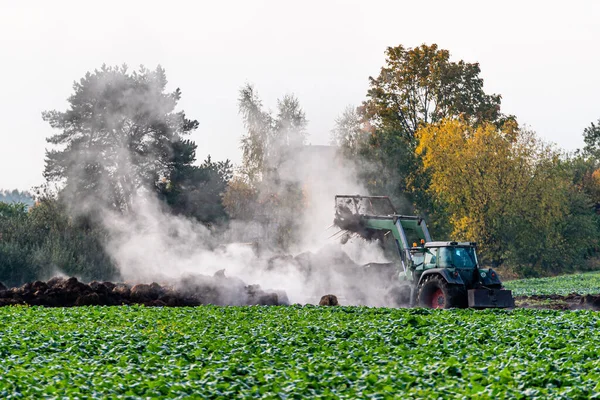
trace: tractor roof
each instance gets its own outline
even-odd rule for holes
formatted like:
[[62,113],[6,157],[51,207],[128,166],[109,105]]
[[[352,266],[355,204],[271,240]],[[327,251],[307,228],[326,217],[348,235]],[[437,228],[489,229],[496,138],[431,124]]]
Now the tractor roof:
[[425,243],[424,247],[428,248],[449,247],[475,247],[477,243],[473,242],[466,242],[444,241],[435,241],[433,242],[429,242]]

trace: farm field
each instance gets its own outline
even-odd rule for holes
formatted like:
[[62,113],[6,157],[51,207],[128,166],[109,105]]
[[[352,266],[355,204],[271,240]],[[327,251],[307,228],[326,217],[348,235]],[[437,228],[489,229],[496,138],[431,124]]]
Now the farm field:
[[534,278],[509,281],[504,282],[505,287],[512,290],[514,296],[551,295],[561,295],[563,296],[575,293],[582,295],[593,294],[600,294],[600,272],[596,271],[587,273],[566,275],[544,278]]
[[600,314],[592,311],[560,311],[523,309],[478,311],[470,310],[387,309],[357,307],[263,307],[236,307],[154,308],[141,306],[53,308],[11,306],[0,308],[0,394],[0,398],[45,397],[117,397],[140,398],[155,397],[240,398],[244,397],[283,398],[359,398],[438,398],[588,398],[600,393]]

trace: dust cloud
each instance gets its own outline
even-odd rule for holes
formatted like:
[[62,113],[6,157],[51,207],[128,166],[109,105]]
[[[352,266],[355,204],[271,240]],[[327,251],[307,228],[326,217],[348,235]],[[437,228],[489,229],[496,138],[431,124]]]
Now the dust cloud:
[[106,249],[115,261],[124,279],[130,282],[176,282],[194,275],[212,275],[223,269],[227,277],[236,277],[250,284],[259,284],[264,290],[284,290],[292,303],[318,303],[320,296],[329,293],[337,294],[342,304],[386,305],[388,301],[378,288],[368,286],[361,265],[370,262],[387,262],[378,244],[354,237],[343,246],[336,234],[340,229],[332,226],[334,211],[334,198],[336,194],[365,192],[354,181],[354,167],[339,154],[333,146],[304,146],[282,165],[279,174],[287,182],[294,182],[303,188],[305,203],[303,213],[285,216],[299,220],[298,242],[287,252],[263,244],[263,227],[253,222],[233,221],[225,231],[212,230],[195,221],[165,212],[154,196],[142,194],[134,197],[132,211],[127,214],[103,210],[102,223],[111,235]]
[[[146,152],[143,159],[129,150],[127,143],[113,143],[111,148],[88,147],[76,153],[77,159],[70,160],[70,181],[65,188],[63,197],[73,213],[92,214],[108,232],[107,252],[111,256],[125,281],[135,283],[155,282],[184,285],[193,276],[211,276],[217,273],[252,284],[257,284],[266,290],[281,290],[286,292],[291,303],[318,303],[320,296],[329,293],[338,295],[341,304],[387,305],[388,301],[379,284],[390,280],[390,276],[375,276],[375,268],[364,268],[360,265],[369,262],[388,262],[378,246],[358,238],[350,240],[342,247],[332,224],[334,217],[334,197],[338,194],[367,194],[366,190],[358,184],[356,165],[343,157],[337,147],[281,144],[286,147],[271,152],[278,156],[276,180],[269,182],[270,188],[284,194],[289,187],[301,188],[303,204],[294,211],[278,210],[277,218],[271,218],[277,225],[277,219],[294,222],[293,243],[284,251],[273,244],[273,224],[263,224],[258,221],[232,220],[226,228],[209,228],[193,220],[168,213],[149,187],[139,183],[148,182],[143,166],[153,166],[157,162],[152,151]],[[141,98],[137,95],[130,99],[119,97],[115,115],[105,115],[105,130],[125,129],[123,122],[130,113],[149,115],[166,113],[182,120],[176,123],[181,126],[186,123],[182,114],[171,113],[172,98],[162,96]],[[87,185],[85,164],[104,164],[102,170],[108,172],[107,179],[122,182],[120,192],[115,192],[109,183],[99,180],[97,193],[106,193],[107,198],[80,197],[81,186]],[[107,79],[97,81],[94,90],[102,91],[112,84],[109,73]],[[105,206],[115,197],[123,204],[119,212]],[[172,141],[178,140],[177,132],[173,132]],[[159,85],[165,77],[158,73]]]

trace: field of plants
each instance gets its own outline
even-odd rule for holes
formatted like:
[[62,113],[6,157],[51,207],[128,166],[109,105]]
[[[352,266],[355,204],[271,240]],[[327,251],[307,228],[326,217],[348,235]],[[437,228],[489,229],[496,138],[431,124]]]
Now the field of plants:
[[576,293],[581,295],[592,294],[600,294],[600,272],[596,271],[587,273],[557,276],[558,277],[541,278],[525,279],[503,282],[507,289],[512,289],[514,296],[549,295],[567,295],[572,293]]
[[588,398],[600,393],[600,314],[590,311],[564,312],[528,309],[479,311],[467,310],[385,309],[357,307],[266,307],[262,306],[244,307],[148,308],[140,306],[109,307],[49,308],[12,306],[0,308],[0,398],[83,397],[168,397],[229,398],[252,397],[275,398],[365,398],[465,398],[548,398]]

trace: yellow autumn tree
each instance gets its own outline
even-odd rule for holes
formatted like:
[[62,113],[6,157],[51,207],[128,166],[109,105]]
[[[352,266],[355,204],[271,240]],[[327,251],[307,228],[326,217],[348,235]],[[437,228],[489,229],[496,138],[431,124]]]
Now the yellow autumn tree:
[[[562,240],[558,226],[564,217],[569,187],[569,182],[560,168],[560,155],[550,147],[543,144],[533,133],[519,129],[515,122],[507,122],[500,130],[495,124],[483,124],[475,127],[457,119],[449,119],[422,127],[417,133],[419,144],[415,152],[422,158],[422,172],[430,176],[429,192],[447,211],[453,231],[453,239],[480,242],[483,261],[498,266],[525,247],[531,250],[527,254],[532,256],[528,262],[534,265],[544,259],[544,250]],[[544,236],[543,240],[538,240],[540,234]]]

